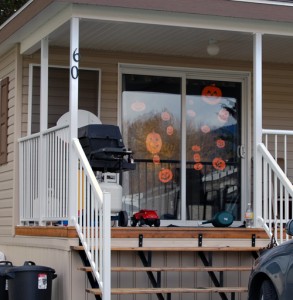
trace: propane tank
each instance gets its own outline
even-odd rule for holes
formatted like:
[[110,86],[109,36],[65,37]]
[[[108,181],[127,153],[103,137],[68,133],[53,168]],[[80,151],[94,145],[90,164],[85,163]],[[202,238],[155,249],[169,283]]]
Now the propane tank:
[[99,183],[101,188],[103,192],[109,192],[111,195],[111,213],[117,213],[121,211],[122,209],[122,186],[117,183],[117,178],[114,179],[112,176],[108,177],[106,173],[106,176],[104,177],[104,181]]

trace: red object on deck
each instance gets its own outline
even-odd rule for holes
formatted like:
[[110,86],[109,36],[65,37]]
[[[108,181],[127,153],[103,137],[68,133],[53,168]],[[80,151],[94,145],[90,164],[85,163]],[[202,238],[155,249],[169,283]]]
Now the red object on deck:
[[143,209],[136,213],[135,213],[131,219],[131,226],[135,227],[138,223],[140,227],[141,226],[146,225],[152,226],[153,224],[155,227],[159,227],[160,225],[160,219],[156,211],[155,210],[151,210]]

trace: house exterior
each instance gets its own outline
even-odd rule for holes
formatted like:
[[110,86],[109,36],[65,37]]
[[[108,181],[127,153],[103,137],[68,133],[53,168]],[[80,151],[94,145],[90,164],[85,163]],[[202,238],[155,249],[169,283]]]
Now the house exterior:
[[[292,120],[293,62],[291,51],[293,44],[293,4],[289,1],[246,1],[234,0],[130,1],[110,0],[82,1],[32,0],[0,27],[1,136],[0,171],[0,250],[17,265],[26,260],[33,260],[55,268],[59,278],[53,290],[53,299],[84,299],[85,275],[71,271],[79,264],[79,257],[71,251],[71,246],[79,243],[77,238],[42,236],[19,236],[17,227],[64,225],[74,226],[84,202],[84,181],[92,183],[91,179],[84,179],[88,165],[81,165],[80,152],[71,142],[79,137],[78,127],[83,126],[78,110],[88,111],[99,118],[103,124],[120,126],[124,145],[132,150],[136,168],[122,173],[123,209],[130,215],[142,208],[156,209],[161,217],[161,225],[199,226],[203,220],[211,219],[218,211],[226,210],[233,214],[235,227],[243,223],[247,203],[253,203],[255,226],[272,230],[272,221],[283,226],[292,215],[290,200],[293,192],[290,180],[293,175],[291,141],[293,126]],[[113,260],[117,263],[122,258],[117,255]]]

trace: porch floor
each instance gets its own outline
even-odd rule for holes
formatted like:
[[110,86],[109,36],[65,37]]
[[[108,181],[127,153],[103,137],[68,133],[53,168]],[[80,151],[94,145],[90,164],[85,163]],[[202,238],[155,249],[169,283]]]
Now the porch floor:
[[[112,250],[119,246],[120,250],[140,247],[158,249],[163,247],[177,248],[186,248],[211,247],[228,248],[241,247],[249,249],[251,247],[262,248],[267,246],[269,242],[269,238],[263,229],[259,228],[226,228],[204,227],[117,227],[111,228]],[[75,228],[71,226],[66,227],[64,226],[17,226],[15,229],[15,235],[20,236],[36,236],[45,237],[68,238],[78,238]]]
[[[139,234],[143,234],[147,238],[197,238],[199,233],[204,233],[206,238],[231,238],[235,239],[244,238],[251,238],[252,234],[255,234],[255,237],[261,239],[268,239],[267,235],[262,228],[230,228],[202,227],[111,227],[111,234],[112,238],[136,238]],[[71,226],[15,226],[15,235],[26,236],[35,236],[58,237],[77,238],[78,236],[75,227]]]

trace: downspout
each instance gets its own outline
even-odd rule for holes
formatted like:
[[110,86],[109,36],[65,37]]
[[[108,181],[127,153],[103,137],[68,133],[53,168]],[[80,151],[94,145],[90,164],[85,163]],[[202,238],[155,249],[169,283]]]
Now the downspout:
[[73,146],[72,140],[77,137],[78,121],[78,87],[79,81],[78,77],[79,63],[79,19],[75,17],[71,19],[70,46],[70,68],[69,97],[70,119],[70,130],[69,139],[70,143],[69,154],[69,199],[69,225],[73,225],[73,218],[77,218],[77,175],[78,171],[77,158]]
[[253,99],[254,106],[253,127],[254,136],[253,151],[253,158],[254,156],[253,165],[253,199],[254,221],[255,226],[257,227],[260,225],[256,223],[257,217],[262,216],[262,167],[261,156],[257,149],[257,145],[262,142],[262,33],[254,33],[253,56]]
[[45,141],[42,133],[48,129],[48,60],[49,52],[48,47],[49,43],[48,41],[48,37],[41,40],[41,71],[40,94],[40,130],[41,136],[40,134],[39,161],[39,169],[40,179],[39,184],[40,198],[39,196],[40,214],[39,219],[40,225],[45,225],[42,220],[44,213],[44,204],[47,197],[46,193],[47,187],[46,172],[44,172],[45,168],[44,154],[46,150],[45,144],[44,146]]

